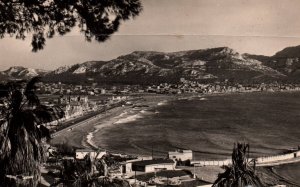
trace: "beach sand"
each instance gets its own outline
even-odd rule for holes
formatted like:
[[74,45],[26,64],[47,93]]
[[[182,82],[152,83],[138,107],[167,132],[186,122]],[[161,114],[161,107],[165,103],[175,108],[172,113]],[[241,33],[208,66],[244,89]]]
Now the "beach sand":
[[[98,145],[104,145],[103,142],[96,141],[96,146],[93,139],[99,140],[93,136],[95,134],[99,135],[102,129],[109,128],[114,125],[119,125],[125,122],[133,121],[139,119],[141,114],[143,115],[147,113],[150,109],[156,106],[165,105],[168,101],[172,100],[181,99],[187,99],[195,96],[187,96],[179,97],[171,95],[172,96],[160,95],[147,95],[133,103],[133,106],[117,107],[110,110],[105,113],[99,115],[92,121],[82,125],[75,127],[71,130],[65,132],[53,138],[50,144],[59,144],[66,143],[74,147],[79,148],[94,148]],[[218,167],[204,167],[202,168],[198,168],[196,173],[198,173],[203,179],[211,182],[215,180],[218,173],[222,171],[222,169]],[[291,171],[295,172],[295,167],[292,165],[292,169],[284,167],[279,169],[279,171],[275,172],[283,176],[286,171]],[[268,171],[266,176],[271,176],[275,173]],[[287,177],[288,180],[295,182],[295,178],[290,179]],[[276,176],[271,177],[271,181],[275,180]],[[118,152],[118,150],[109,150],[107,151]],[[265,170],[262,172],[265,173]]]
[[112,125],[125,122],[131,121],[139,118],[136,111],[141,111],[142,108],[149,107],[149,108],[154,106],[161,105],[170,100],[176,99],[178,98],[174,96],[156,95],[144,95],[143,98],[134,101],[132,106],[116,107],[94,117],[95,119],[90,121],[85,124],[80,125],[72,128],[72,130],[68,130],[56,136],[51,140],[50,144],[55,145],[64,143],[76,148],[95,148],[96,146],[93,142],[93,133],[97,132],[103,128],[107,128]]
[[86,148],[91,147],[87,142],[87,137],[89,133],[94,131],[96,125],[101,125],[101,124],[105,125],[112,124],[113,122],[113,117],[120,115],[124,111],[128,110],[128,107],[117,107],[99,115],[93,120],[92,121],[82,125],[72,128],[72,130],[65,131],[65,132],[58,135],[52,139],[50,143],[53,145],[60,144],[64,143],[76,148]]

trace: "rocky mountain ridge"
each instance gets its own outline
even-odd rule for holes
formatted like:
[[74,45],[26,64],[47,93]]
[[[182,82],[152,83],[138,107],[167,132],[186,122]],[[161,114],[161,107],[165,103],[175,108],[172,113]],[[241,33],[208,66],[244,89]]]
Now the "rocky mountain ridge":
[[263,65],[267,66],[284,74],[290,78],[290,79],[297,80],[300,78],[300,46],[296,46],[292,47],[288,47],[278,52],[274,55],[269,57],[270,56],[256,55],[246,55],[249,57],[260,61],[264,64]]
[[148,84],[166,82],[178,82],[182,78],[198,81],[206,81],[230,79],[238,81],[242,81],[250,79],[258,79],[262,77],[275,78],[275,79],[285,77],[285,75],[265,65],[258,60],[247,57],[227,47],[220,47],[218,48],[173,52],[168,53],[152,51],[135,51],[129,54],[121,56],[115,59],[108,61],[93,61],[62,68],[56,70],[46,74],[45,79],[51,81],[66,80],[66,82],[71,82],[71,80],[80,80],[78,81],[88,80],[107,83]]
[[37,76],[41,76],[45,75],[48,71],[39,69],[27,68],[20,66],[13,66],[4,71],[0,72],[0,80],[17,80],[28,79]]
[[228,47],[222,47],[207,49],[194,50],[174,52],[136,51],[109,61],[89,61],[81,64],[77,64],[70,66],[64,66],[50,72],[41,71],[28,68],[14,67],[0,73],[0,75],[5,75],[9,77],[26,78],[38,75],[43,77],[45,81],[54,82],[76,83],[81,82],[119,83],[130,84],[149,84],[165,82],[177,82],[182,78],[197,81],[204,81],[229,80],[239,82],[259,82],[271,80],[300,79],[298,75],[300,65],[299,61],[300,57],[300,46],[283,49],[271,57],[247,54],[241,54]]

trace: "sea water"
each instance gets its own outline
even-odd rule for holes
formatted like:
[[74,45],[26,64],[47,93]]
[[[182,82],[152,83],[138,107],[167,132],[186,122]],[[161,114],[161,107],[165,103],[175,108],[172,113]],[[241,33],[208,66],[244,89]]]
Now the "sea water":
[[190,149],[194,151],[195,159],[201,160],[230,158],[233,146],[235,142],[245,142],[250,144],[250,157],[265,156],[279,154],[293,147],[297,147],[300,142],[300,92],[279,92],[275,93],[265,92],[258,93],[242,93],[197,97],[190,99],[180,99],[173,101],[165,101],[155,107],[143,109],[133,112],[133,117],[126,117],[126,119],[102,129],[94,134],[93,142],[103,148],[130,154],[147,155],[154,153],[154,156],[166,156],[168,151],[172,151],[176,149]]

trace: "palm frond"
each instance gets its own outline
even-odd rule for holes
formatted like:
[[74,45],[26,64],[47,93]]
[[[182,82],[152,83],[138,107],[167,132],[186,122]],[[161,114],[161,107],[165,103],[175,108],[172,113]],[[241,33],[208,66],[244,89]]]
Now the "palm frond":
[[43,125],[39,125],[38,128],[38,134],[39,138],[44,138],[44,137],[48,140],[52,139],[51,138],[50,130]]
[[[224,173],[219,174],[217,179],[216,180],[213,185],[213,187],[243,187],[251,185],[251,186],[262,187],[264,186],[260,179],[256,176],[255,172],[254,167],[250,166],[249,161],[248,163],[249,149],[250,145],[243,143],[236,143],[238,144],[234,144],[234,146],[232,156],[232,166],[226,168]],[[248,154],[247,156],[247,152],[248,150]]]
[[[40,175],[39,165],[44,161],[44,153],[43,146],[40,141],[44,137],[50,138],[50,134],[48,129],[42,125],[42,123],[51,121],[54,117],[52,117],[51,112],[48,114],[49,109],[43,107],[40,103],[38,98],[35,93],[35,84],[39,78],[35,78],[28,82],[24,92],[22,92],[23,81],[9,83],[5,85],[0,85],[0,88],[4,88],[0,92],[1,98],[6,97],[5,100],[7,104],[5,116],[4,115],[5,122],[1,122],[0,131],[1,129],[0,138],[0,182],[0,186],[14,186],[17,181],[13,181],[14,177],[18,175],[27,176],[34,176],[30,186],[36,186]],[[35,107],[27,107],[27,104],[37,106]],[[7,178],[7,176],[14,176],[11,178]]]
[[65,114],[63,110],[59,107],[53,107],[51,108],[44,105],[38,105],[33,111],[33,112],[36,117],[36,121],[38,124],[50,122],[61,118],[64,117]]
[[22,94],[20,90],[14,90],[11,95],[11,101],[10,108],[12,108],[12,112],[14,113],[18,111],[20,108],[23,98]]
[[38,83],[40,81],[40,77],[35,77],[33,78],[27,83],[24,94],[26,97],[28,101],[28,104],[32,106],[35,105],[39,105],[40,103],[39,99],[35,93],[35,92],[37,88],[36,83]]
[[9,89],[7,84],[0,84],[0,98],[8,97],[8,95]]
[[48,106],[41,105],[37,106],[34,110],[32,110],[33,115],[34,113],[35,119],[38,124],[45,123],[52,121],[53,121],[54,117],[51,113],[51,110],[53,109],[46,107]]
[[51,108],[50,107],[48,111],[49,113],[52,117],[53,120],[56,120],[61,118],[65,116],[65,113],[62,108],[61,108],[57,106]]

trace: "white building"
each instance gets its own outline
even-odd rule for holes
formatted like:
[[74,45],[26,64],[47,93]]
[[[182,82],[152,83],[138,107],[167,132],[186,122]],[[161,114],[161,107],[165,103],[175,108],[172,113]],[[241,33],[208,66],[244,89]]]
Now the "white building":
[[147,160],[132,162],[132,171],[143,172],[147,173],[151,172],[155,172],[163,170],[174,170],[175,168],[176,163],[172,160],[168,159],[155,159],[151,160]]
[[122,164],[122,173],[127,173],[125,174],[130,175],[134,174],[134,171],[132,169],[132,163],[140,161],[151,160],[152,160],[152,157],[138,157],[137,159],[129,160],[128,160]]
[[76,159],[84,159],[87,154],[88,156],[89,154],[90,158],[95,159],[100,159],[105,155],[108,153],[105,151],[97,151],[89,149],[77,149],[76,152]]
[[178,160],[184,161],[189,160],[193,160],[193,154],[192,150],[176,150],[178,151],[170,152],[168,153],[168,157],[169,159]]

